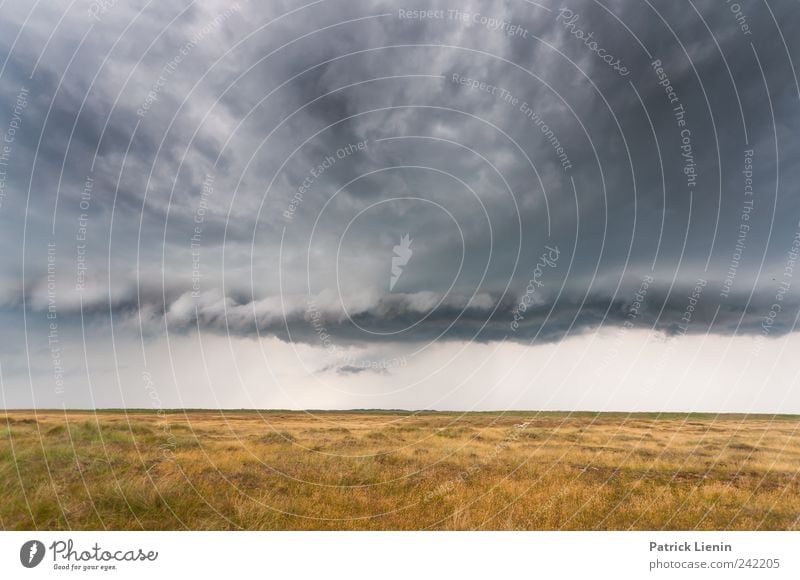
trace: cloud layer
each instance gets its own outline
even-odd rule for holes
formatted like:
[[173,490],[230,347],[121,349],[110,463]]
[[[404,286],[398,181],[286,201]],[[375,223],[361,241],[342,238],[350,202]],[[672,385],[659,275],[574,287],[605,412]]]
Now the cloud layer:
[[[793,279],[800,242],[798,42],[790,32],[800,24],[800,13],[788,4],[743,6],[744,21],[724,3],[510,2],[423,3],[374,0],[258,3],[240,2],[56,4],[7,3],[0,18],[0,79],[0,186],[0,309],[23,324],[8,331],[20,341],[39,324],[91,324],[150,342],[167,333],[211,332],[239,337],[270,337],[324,349],[324,337],[342,347],[401,343],[423,347],[441,341],[551,343],[604,327],[651,329],[666,335],[781,336],[794,331],[800,299]],[[343,375],[363,374],[357,366],[340,365]]]

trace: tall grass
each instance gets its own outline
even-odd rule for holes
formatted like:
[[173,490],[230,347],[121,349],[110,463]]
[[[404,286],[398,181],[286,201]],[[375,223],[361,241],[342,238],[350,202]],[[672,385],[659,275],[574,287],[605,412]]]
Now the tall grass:
[[10,529],[494,529],[800,529],[800,419],[793,417],[600,415],[596,414],[480,414],[327,413],[323,414],[189,411],[168,414],[10,411],[0,416],[0,527]]

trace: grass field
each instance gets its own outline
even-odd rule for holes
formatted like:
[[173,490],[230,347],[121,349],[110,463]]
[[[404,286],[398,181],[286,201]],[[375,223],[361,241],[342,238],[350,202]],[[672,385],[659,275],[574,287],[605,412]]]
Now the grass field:
[[564,414],[550,413],[483,414],[335,412],[320,413],[232,411],[104,411],[98,412],[0,411],[0,529],[412,529],[529,529],[800,529],[800,416]]

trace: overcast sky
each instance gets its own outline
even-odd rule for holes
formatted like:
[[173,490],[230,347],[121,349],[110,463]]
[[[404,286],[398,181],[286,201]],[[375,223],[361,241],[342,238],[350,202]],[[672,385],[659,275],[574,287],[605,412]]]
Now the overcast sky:
[[0,7],[0,407],[188,407],[641,410],[800,412],[797,320],[800,304],[800,160],[799,11],[795,2],[466,1],[461,3],[334,0],[310,2],[10,2]]

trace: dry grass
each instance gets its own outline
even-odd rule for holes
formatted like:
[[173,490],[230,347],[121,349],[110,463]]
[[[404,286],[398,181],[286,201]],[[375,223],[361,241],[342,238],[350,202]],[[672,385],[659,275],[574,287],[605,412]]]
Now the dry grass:
[[10,411],[0,414],[0,528],[9,529],[740,529],[800,529],[800,417],[553,414],[325,413],[180,411],[159,415],[147,411],[63,412]]

